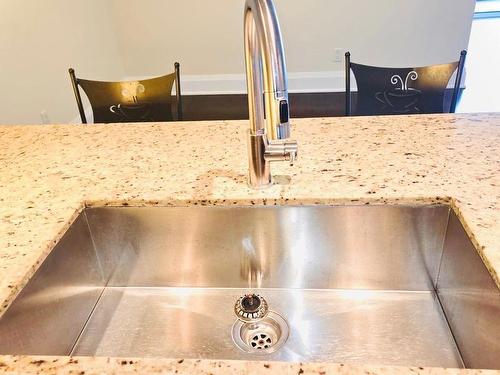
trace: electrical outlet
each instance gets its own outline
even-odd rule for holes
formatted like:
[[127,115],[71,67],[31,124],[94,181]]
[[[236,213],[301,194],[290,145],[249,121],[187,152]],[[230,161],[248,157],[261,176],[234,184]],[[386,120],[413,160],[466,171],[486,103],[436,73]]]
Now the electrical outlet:
[[340,48],[335,48],[334,53],[334,62],[340,63],[341,61],[342,63],[342,56],[343,50]]

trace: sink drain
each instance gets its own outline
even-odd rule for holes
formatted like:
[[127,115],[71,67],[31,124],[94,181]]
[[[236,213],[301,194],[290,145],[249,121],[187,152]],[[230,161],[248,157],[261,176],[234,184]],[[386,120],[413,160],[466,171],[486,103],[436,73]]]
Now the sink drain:
[[268,315],[263,319],[256,322],[245,322],[238,320],[233,324],[232,333],[233,340],[237,347],[248,353],[259,354],[269,354],[274,352],[281,348],[287,340],[289,335],[289,329],[288,324],[282,316],[273,311],[269,311]]
[[264,333],[257,333],[257,335],[252,338],[250,342],[250,344],[253,348],[260,349],[266,349],[270,348],[273,344],[273,341],[271,337]]

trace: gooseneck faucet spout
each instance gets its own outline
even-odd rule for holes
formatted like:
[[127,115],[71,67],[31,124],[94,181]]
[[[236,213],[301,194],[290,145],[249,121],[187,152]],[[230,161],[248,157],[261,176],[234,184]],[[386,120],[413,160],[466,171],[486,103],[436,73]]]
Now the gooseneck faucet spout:
[[249,158],[249,186],[258,189],[267,187],[272,183],[270,163],[274,161],[288,161],[293,165],[298,153],[298,147],[296,142],[287,140],[290,135],[288,89],[286,67],[281,32],[273,0],[246,0],[244,16],[245,57],[246,63],[250,125]]

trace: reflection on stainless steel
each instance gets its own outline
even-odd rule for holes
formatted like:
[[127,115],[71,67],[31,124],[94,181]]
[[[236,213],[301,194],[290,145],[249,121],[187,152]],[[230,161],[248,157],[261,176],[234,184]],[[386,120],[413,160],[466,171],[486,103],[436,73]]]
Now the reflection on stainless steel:
[[[265,357],[266,360],[287,361],[328,361],[361,364],[389,364],[393,365],[461,367],[460,357],[436,299],[431,292],[411,292],[312,290],[281,290],[258,291],[268,297],[270,305],[287,318],[290,328],[290,337],[281,349]],[[233,344],[232,329],[235,318],[231,307],[236,297],[242,293],[244,289],[201,289],[173,290],[169,288],[111,288],[106,290],[74,351],[73,355],[130,357],[132,353],[149,357],[231,359],[262,360],[262,353],[244,353]],[[214,313],[213,305],[229,307],[217,309]]]
[[[232,359],[262,359],[263,354],[243,351],[233,343],[234,302],[248,292],[248,274],[242,271],[242,264],[258,265],[261,287],[251,291],[266,298],[271,309],[279,312],[289,322],[290,336],[279,350],[265,353],[265,359],[291,361],[332,361],[345,363],[453,367],[465,367],[500,368],[498,337],[500,312],[499,292],[471,244],[454,213],[444,206],[314,206],[306,207],[92,208],[81,215],[0,321],[0,354],[67,354],[136,357],[170,357]],[[271,325],[259,328],[272,340],[277,336]],[[258,254],[252,262],[243,260],[250,254]],[[251,345],[252,337],[243,334],[242,339]]]
[[25,288],[21,292],[13,304],[0,319],[0,353],[11,354],[59,355],[67,355],[72,348],[87,319],[104,288],[104,281],[94,248],[91,241],[88,225],[84,216],[80,215],[44,262]]
[[290,135],[288,89],[286,67],[281,32],[273,0],[246,0],[244,16],[245,57],[246,63],[250,123],[249,148],[249,185],[254,188],[263,188],[271,184],[270,163],[274,161],[289,161],[292,166],[298,154],[298,147],[295,141],[286,140]]
[[242,278],[247,278],[248,282],[248,287],[250,291],[253,288],[260,288],[262,284],[263,272],[264,267],[266,266],[262,264],[262,259],[265,259],[265,255],[262,247],[259,247],[259,251],[257,251],[250,237],[247,237],[242,240],[241,249],[242,253],[240,257],[241,261],[240,269]]
[[[484,265],[476,253],[457,217],[453,215],[450,219],[445,242],[443,259],[437,287],[438,294],[459,347],[466,366],[473,366],[479,368],[500,368],[500,293],[494,282],[488,273],[484,272]],[[481,350],[485,347],[489,350]]]
[[251,263],[243,258],[248,252],[243,249],[248,241],[252,244],[262,276],[260,288],[318,288],[421,290],[429,290],[436,278],[449,209],[445,207],[414,208],[410,207],[333,207],[317,206],[313,207],[248,208],[239,207],[198,208],[194,207],[105,209],[90,209],[86,212],[104,268],[110,275],[109,286],[227,287],[248,288],[248,277],[241,269],[242,263]]

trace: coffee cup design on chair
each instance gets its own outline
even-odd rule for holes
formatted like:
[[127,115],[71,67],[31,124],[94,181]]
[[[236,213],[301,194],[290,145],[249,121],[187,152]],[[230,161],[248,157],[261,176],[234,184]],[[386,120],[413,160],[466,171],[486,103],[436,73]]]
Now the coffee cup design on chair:
[[138,82],[124,82],[121,93],[124,100],[124,102],[113,105],[109,108],[111,112],[119,117],[123,121],[131,120],[131,121],[139,119],[143,121],[152,121],[151,115],[151,103],[147,102],[139,102],[139,96],[145,93],[146,90],[144,86]]
[[395,113],[400,113],[402,114],[416,111],[419,112],[420,110],[417,105],[421,95],[421,91],[417,89],[409,87],[410,80],[415,82],[418,78],[418,73],[415,71],[410,71],[407,75],[404,81],[400,75],[393,75],[391,78],[391,84],[396,85],[400,84],[400,86],[383,92],[378,92],[375,94],[375,98],[384,105],[383,111],[389,108]]
[[137,119],[144,121],[155,121],[150,117],[151,107],[151,103],[143,102],[145,103],[120,103],[116,105],[111,106],[110,109],[111,112],[119,117],[123,120],[137,121]]

